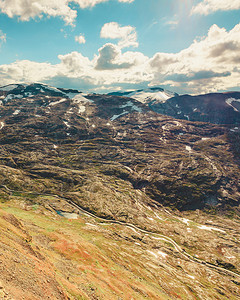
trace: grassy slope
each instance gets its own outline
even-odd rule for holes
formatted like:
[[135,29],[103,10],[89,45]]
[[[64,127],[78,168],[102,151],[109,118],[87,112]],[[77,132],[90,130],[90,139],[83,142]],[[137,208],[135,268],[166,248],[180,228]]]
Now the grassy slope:
[[[31,203],[21,196],[12,196],[12,200],[1,204],[0,209],[0,244],[1,254],[0,272],[3,289],[2,293],[8,292],[9,296],[15,299],[202,299],[203,295],[207,299],[234,299],[239,292],[238,286],[229,278],[204,267],[187,261],[178,254],[169,243],[159,240],[153,239],[148,235],[144,235],[124,226],[115,224],[109,225],[101,224],[93,218],[81,215],[75,220],[68,220],[47,209],[40,205]],[[163,212],[158,216],[165,217],[164,221],[159,219],[159,224],[169,230],[168,234],[180,243],[184,243],[188,252],[204,254],[204,246],[211,238],[213,243],[221,232],[203,234],[199,242],[195,243],[194,239],[187,241],[180,229],[183,225],[178,218],[167,216]],[[191,220],[190,229],[195,230],[196,224]],[[155,215],[149,211],[149,216]],[[167,256],[161,256],[162,251]]]
[[[162,289],[151,279],[151,275],[147,270],[143,270],[143,266],[136,256],[130,255],[131,249],[127,242],[111,241],[101,232],[92,231],[90,225],[86,226],[83,219],[75,220],[70,220],[47,213],[43,214],[34,208],[26,211],[12,204],[1,204],[0,216],[1,238],[1,247],[3,251],[4,263],[7,267],[5,272],[1,272],[3,285],[15,299],[34,299],[47,299],[48,295],[52,299],[64,299],[68,296],[72,299],[117,299],[121,297],[125,299],[140,299],[146,297],[153,299],[169,299]],[[123,250],[128,257],[127,261],[118,254]]]

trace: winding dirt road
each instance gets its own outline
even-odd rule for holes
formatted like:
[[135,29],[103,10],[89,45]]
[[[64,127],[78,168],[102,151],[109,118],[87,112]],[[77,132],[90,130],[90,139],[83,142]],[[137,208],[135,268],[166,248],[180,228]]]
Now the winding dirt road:
[[15,192],[29,194],[39,195],[46,196],[50,196],[65,200],[66,202],[75,208],[77,208],[80,212],[97,220],[103,221],[101,222],[103,223],[114,224],[118,224],[124,226],[129,227],[145,234],[152,235],[156,240],[156,236],[157,237],[162,240],[171,244],[179,254],[180,254],[186,259],[194,263],[197,263],[205,266],[215,270],[222,274],[227,275],[237,278],[235,277],[240,278],[240,274],[238,274],[234,272],[215,265],[202,260],[195,257],[189,254],[183,249],[171,238],[163,235],[159,233],[146,230],[139,227],[133,224],[125,222],[114,220],[109,220],[98,216],[82,208],[82,207],[75,203],[71,200],[64,197],[60,197],[59,195],[53,194],[24,191],[22,191],[9,189],[6,185],[0,185],[0,187],[4,188],[11,193]]

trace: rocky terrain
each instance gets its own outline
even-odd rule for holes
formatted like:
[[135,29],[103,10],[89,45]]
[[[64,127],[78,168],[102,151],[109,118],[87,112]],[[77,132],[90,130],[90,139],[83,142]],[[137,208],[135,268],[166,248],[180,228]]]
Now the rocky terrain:
[[240,121],[240,92],[213,93],[194,96],[188,95],[179,95],[160,88],[151,88],[146,90],[141,90],[126,92],[121,92],[111,93],[110,95],[126,96],[147,104],[150,109],[158,113],[174,117],[174,118],[192,121],[207,122],[218,124],[239,125]]
[[151,109],[159,113],[168,115],[178,119],[183,119],[193,121],[210,122],[210,123],[235,125],[238,126],[240,122],[240,92],[230,92],[228,93],[215,93],[203,95],[195,96],[186,95],[176,96],[169,99],[165,103],[153,102],[151,105]]
[[[1,283],[0,291],[6,299],[73,299],[142,299],[238,299],[240,279],[239,254],[239,202],[240,198],[239,173],[239,152],[240,132],[237,125],[239,118],[236,111],[238,101],[224,102],[236,116],[228,126],[177,119],[153,112],[148,101],[142,101],[124,96],[91,94],[87,95],[74,90],[58,89],[39,84],[25,85],[12,85],[0,88],[0,133],[1,145],[0,150],[1,248],[4,255],[2,268]],[[49,294],[42,294],[47,281]],[[166,101],[173,101],[181,95]],[[220,94],[219,103],[223,101]]]

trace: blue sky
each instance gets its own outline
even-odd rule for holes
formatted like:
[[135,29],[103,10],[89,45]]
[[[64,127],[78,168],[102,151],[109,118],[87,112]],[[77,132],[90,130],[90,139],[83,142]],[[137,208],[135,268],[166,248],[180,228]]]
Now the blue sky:
[[18,82],[41,82],[88,91],[102,92],[151,86],[162,86],[181,93],[198,93],[229,90],[239,90],[240,68],[240,0],[233,0],[230,4],[224,0],[108,0],[75,0],[70,2],[66,0],[29,0],[27,5],[25,0],[0,0],[0,77],[2,85]]

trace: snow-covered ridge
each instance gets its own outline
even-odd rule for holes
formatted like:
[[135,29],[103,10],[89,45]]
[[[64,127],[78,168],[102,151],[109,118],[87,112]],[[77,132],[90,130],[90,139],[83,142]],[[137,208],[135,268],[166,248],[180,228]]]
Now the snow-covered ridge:
[[132,98],[140,102],[146,104],[144,103],[159,102],[163,103],[165,102],[169,99],[175,96],[177,96],[177,94],[164,89],[159,87],[160,88],[154,87],[156,88],[150,88],[132,91],[123,92],[119,92],[109,93],[109,95],[123,96]]
[[6,86],[0,87],[1,92],[2,91],[10,91],[18,87],[19,86],[15,84],[11,84]]
[[158,101],[163,103],[167,101],[169,99],[173,97],[174,97],[175,94],[165,90],[161,91],[149,89],[146,90],[129,93],[128,96],[138,101],[143,103],[147,103],[151,101]]
[[36,83],[32,83],[30,84],[12,84],[5,86],[0,87],[0,92],[4,93],[3,101],[7,102],[8,101],[15,98],[26,98],[33,97],[37,95],[54,96],[59,96],[66,99],[72,99],[81,94],[81,92],[77,90],[58,88],[45,84]]

